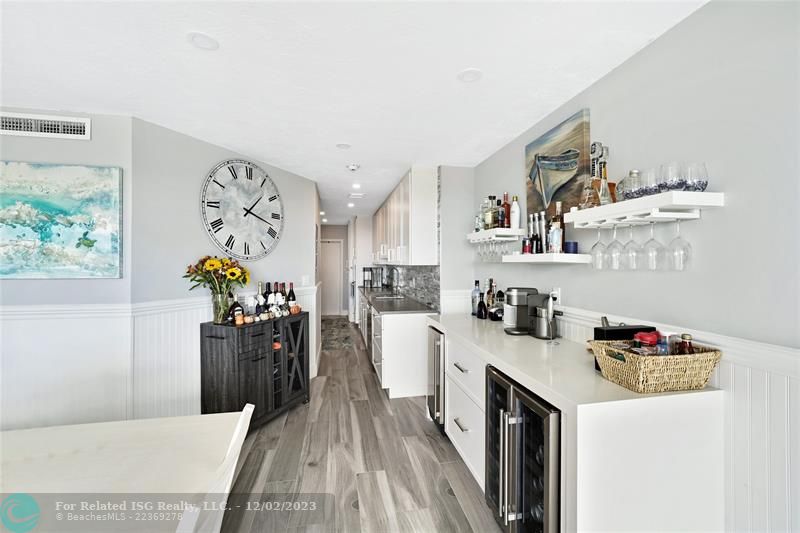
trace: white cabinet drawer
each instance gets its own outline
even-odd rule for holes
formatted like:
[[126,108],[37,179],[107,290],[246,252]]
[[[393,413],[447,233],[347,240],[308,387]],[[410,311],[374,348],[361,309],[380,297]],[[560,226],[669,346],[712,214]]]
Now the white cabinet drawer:
[[461,388],[458,384],[448,376],[445,389],[446,400],[445,405],[445,430],[448,436],[482,489],[484,485],[485,463],[485,413]]
[[449,340],[446,351],[446,373],[461,385],[484,410],[485,401],[485,371],[486,363],[482,358],[457,341]]

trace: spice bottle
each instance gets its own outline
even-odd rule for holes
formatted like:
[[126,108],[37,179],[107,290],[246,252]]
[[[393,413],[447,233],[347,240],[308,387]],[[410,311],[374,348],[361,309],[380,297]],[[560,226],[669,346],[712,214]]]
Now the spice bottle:
[[686,355],[695,354],[694,349],[692,343],[692,336],[689,334],[681,334],[681,341],[678,348],[678,355]]

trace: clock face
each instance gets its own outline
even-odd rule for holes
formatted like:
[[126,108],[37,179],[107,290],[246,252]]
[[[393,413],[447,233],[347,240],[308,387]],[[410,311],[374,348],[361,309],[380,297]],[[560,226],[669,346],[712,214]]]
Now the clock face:
[[283,204],[277,188],[264,170],[249,161],[239,159],[223,161],[208,173],[203,186],[201,198],[201,211],[204,224],[209,235],[216,245],[227,255],[243,260],[255,260],[266,256],[274,249],[281,237],[284,220]]

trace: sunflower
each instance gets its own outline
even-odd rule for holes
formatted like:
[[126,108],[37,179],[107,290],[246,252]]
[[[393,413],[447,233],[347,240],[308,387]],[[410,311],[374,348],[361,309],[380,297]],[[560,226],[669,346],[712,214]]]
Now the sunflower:
[[229,258],[224,258],[221,260],[223,266],[227,266],[231,264],[231,259]]
[[222,266],[221,260],[214,258],[210,258],[205,261],[203,269],[207,271],[212,271],[219,270]]
[[241,269],[234,267],[229,269],[226,272],[226,277],[230,280],[236,280],[240,278],[242,274],[242,273]]
[[244,269],[243,272],[243,281],[245,285],[249,284],[250,279],[250,275],[248,270]]

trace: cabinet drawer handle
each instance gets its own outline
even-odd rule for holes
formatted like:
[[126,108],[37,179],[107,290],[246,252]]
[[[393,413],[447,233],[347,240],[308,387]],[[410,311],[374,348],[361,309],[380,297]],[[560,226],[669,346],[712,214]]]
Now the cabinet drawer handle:
[[249,335],[252,337],[260,337],[265,335],[265,333],[263,332],[259,333]]
[[252,359],[251,358],[251,362],[256,362],[261,360],[266,359],[266,356],[263,356],[258,358]]
[[457,417],[453,419],[453,421],[458,428],[463,432],[465,433],[470,432],[470,429],[466,427],[461,423],[459,418]]
[[206,338],[222,340],[226,339],[225,338],[224,336],[212,335],[206,335]]
[[470,372],[470,370],[465,368],[458,362],[453,362],[454,366],[461,372],[466,374]]

